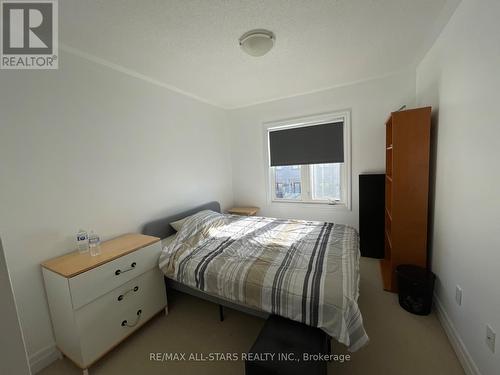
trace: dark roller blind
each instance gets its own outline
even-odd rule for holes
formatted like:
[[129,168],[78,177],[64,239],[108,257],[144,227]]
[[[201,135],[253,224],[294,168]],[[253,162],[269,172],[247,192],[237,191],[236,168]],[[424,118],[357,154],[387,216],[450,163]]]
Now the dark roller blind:
[[271,130],[269,134],[270,158],[271,166],[279,166],[330,163],[340,163],[344,162],[343,130],[344,126],[343,122],[329,123],[302,127],[279,130]]

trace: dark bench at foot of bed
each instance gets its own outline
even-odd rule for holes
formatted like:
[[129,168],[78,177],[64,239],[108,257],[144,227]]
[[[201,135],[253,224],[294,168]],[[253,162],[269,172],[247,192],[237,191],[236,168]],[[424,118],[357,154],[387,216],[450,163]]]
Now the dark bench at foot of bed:
[[322,330],[271,314],[248,354],[245,363],[245,375],[293,375],[297,374],[318,375],[327,375],[327,362],[323,356],[330,354],[330,338]]

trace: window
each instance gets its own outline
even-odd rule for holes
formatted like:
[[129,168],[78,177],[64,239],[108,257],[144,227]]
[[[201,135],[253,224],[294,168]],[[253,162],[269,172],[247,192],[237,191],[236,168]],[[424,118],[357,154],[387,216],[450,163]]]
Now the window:
[[265,124],[265,133],[268,152],[267,165],[269,169],[268,194],[271,202],[294,203],[312,203],[337,204],[350,208],[350,136],[349,112],[339,113],[292,121]]
[[339,163],[324,163],[326,164],[282,166],[271,167],[272,179],[273,200],[308,202],[320,202],[329,203],[342,202],[342,165]]
[[318,200],[341,201],[341,167],[340,163],[328,163],[326,164],[318,164],[310,166],[311,178],[311,195],[313,200]]
[[278,166],[274,167],[275,185],[275,197],[281,199],[297,199],[301,198],[302,190],[301,171],[300,166]]

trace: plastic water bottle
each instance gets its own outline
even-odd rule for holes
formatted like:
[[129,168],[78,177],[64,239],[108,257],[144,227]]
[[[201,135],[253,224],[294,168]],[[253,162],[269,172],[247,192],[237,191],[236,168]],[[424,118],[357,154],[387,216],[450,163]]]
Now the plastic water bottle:
[[93,256],[97,256],[101,254],[100,239],[100,237],[92,231],[91,232],[89,236],[89,245],[90,255]]
[[76,237],[77,249],[79,253],[83,254],[88,252],[89,250],[89,239],[88,234],[85,230],[81,229],[77,233]]

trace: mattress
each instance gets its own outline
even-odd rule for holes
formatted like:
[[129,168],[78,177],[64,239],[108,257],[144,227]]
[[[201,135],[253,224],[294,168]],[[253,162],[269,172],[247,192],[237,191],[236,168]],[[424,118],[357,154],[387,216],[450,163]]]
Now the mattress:
[[159,266],[166,276],[185,285],[244,306],[274,314],[320,328],[354,352],[368,342],[357,300],[359,295],[359,241],[357,231],[348,226],[330,223],[258,217],[246,217],[220,214],[210,211],[202,211],[188,218],[175,236],[164,240],[165,245],[159,260]]

